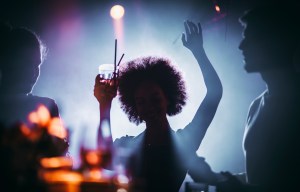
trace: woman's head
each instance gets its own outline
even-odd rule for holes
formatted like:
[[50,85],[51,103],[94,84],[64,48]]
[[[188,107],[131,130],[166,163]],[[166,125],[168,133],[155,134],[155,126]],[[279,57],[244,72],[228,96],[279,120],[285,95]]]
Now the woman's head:
[[167,103],[166,114],[171,116],[179,113],[182,109],[186,102],[186,95],[185,84],[182,77],[181,73],[174,67],[168,59],[160,57],[143,57],[135,59],[126,63],[124,68],[120,69],[119,86],[119,94],[121,103],[121,107],[128,116],[129,120],[137,124],[141,123],[144,119],[140,117],[139,113],[137,109],[137,102],[136,97],[137,91],[141,92],[141,87],[152,85],[149,87],[159,87],[163,93],[165,97]]

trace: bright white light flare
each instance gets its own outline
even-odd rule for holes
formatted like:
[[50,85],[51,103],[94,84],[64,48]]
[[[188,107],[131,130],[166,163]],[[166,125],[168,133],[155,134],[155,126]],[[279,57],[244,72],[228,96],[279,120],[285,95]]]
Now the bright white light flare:
[[110,14],[112,18],[117,20],[122,18],[124,16],[125,12],[124,8],[122,7],[124,6],[119,5],[115,5],[111,8],[110,13]]

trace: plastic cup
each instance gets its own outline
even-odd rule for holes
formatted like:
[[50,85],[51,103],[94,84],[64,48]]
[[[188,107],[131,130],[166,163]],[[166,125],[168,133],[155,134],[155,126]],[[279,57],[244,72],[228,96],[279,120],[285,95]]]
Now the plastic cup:
[[100,64],[98,68],[99,72],[100,78],[107,80],[109,80],[113,78],[114,72],[114,64],[101,64],[101,66]]

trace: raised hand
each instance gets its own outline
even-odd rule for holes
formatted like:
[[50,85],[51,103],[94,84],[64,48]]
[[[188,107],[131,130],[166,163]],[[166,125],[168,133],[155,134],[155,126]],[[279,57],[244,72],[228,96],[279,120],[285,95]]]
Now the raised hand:
[[[211,123],[214,117],[220,101],[222,96],[223,91],[221,82],[214,68],[208,58],[203,47],[203,41],[201,25],[200,24],[196,25],[195,23],[188,21],[184,22],[185,31],[182,35],[182,39],[183,45],[191,51],[196,59],[199,66],[202,72],[203,77],[207,90],[205,97],[198,108],[195,115],[192,120],[189,126],[185,128],[186,133],[193,133],[188,136],[189,140],[189,144],[192,146],[195,151],[198,149],[201,142],[205,135],[207,130]],[[203,91],[201,87],[198,87],[199,91]]]
[[117,80],[111,79],[113,80],[102,79],[98,74],[95,79],[94,91],[94,95],[97,99],[99,103],[104,104],[108,102],[111,102],[114,97],[116,97],[117,93],[117,88],[118,84]]
[[185,29],[185,33],[182,34],[182,42],[184,46],[192,51],[196,51],[202,48],[203,48],[203,42],[202,29],[200,24],[199,22],[198,25],[190,21],[185,21],[184,24]]

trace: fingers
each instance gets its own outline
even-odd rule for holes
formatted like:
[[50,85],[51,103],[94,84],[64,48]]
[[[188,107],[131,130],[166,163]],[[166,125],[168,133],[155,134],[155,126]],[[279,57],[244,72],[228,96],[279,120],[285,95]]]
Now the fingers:
[[198,23],[198,27],[194,22],[190,21],[185,21],[184,24],[185,30],[187,35],[195,34],[199,34],[202,30],[201,29],[200,23]]
[[181,39],[184,46],[191,50],[198,50],[202,48],[203,47],[203,43],[202,28],[200,23],[197,23],[197,24],[191,21],[185,21],[184,23],[185,33],[183,33]]
[[118,82],[118,80],[117,79],[113,79],[109,80],[110,79],[105,79],[101,78],[99,74],[98,74],[95,79],[94,92],[100,92],[115,93],[117,92]]
[[100,80],[101,79],[99,74],[98,74],[95,79],[95,86],[99,84]]
[[194,23],[190,21],[188,21],[189,29],[190,27],[191,34],[198,34],[198,29],[195,23]]
[[108,86],[118,86],[118,80],[116,79],[107,79],[101,78],[99,74],[98,74],[95,79],[95,83],[94,86],[96,87],[105,85]]
[[202,27],[200,23],[198,23],[198,32],[201,37],[202,35]]
[[185,31],[187,35],[190,34],[190,29],[188,23],[188,21],[185,21],[184,24]]
[[182,35],[181,39],[184,46],[188,45],[187,44],[187,41],[184,33],[182,33]]
[[94,87],[94,95],[100,103],[101,103],[112,100],[117,95],[117,91],[116,89],[112,87],[108,87],[105,85],[102,85]]

